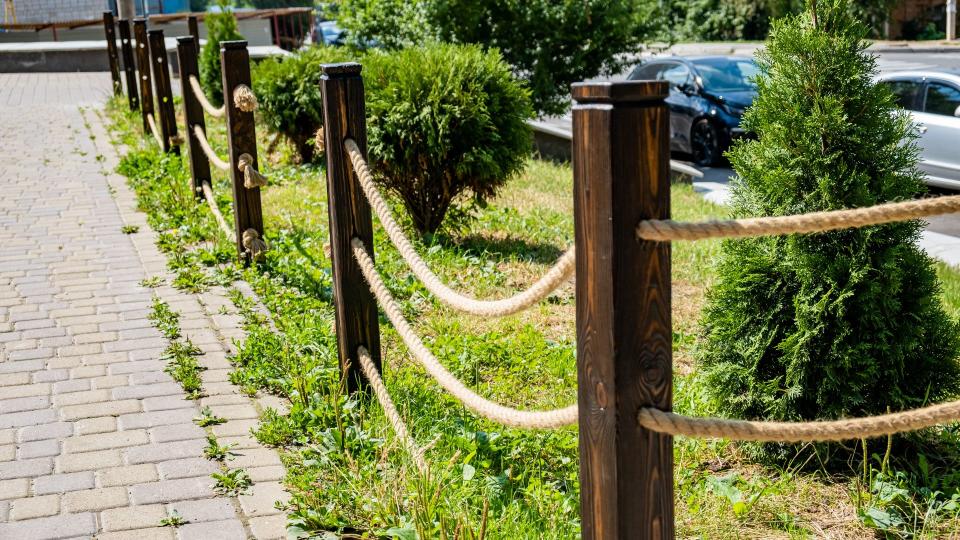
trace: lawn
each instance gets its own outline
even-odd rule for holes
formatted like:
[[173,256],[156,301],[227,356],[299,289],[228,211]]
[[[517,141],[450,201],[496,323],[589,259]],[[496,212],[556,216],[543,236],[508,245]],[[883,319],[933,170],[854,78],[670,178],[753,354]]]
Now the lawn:
[[[405,538],[480,538],[578,538],[577,430],[527,431],[506,428],[476,417],[450,397],[412,361],[394,329],[381,317],[385,381],[416,441],[425,448],[431,474],[420,476],[392,432],[377,403],[363,396],[343,394],[339,379],[333,323],[325,182],[321,167],[289,165],[283,145],[263,168],[271,183],[263,192],[264,223],[270,252],[259,268],[239,269],[232,262],[231,246],[217,230],[207,207],[195,205],[186,189],[186,170],[180,158],[161,158],[153,142],[140,136],[139,123],[114,102],[107,112],[117,142],[128,146],[123,168],[160,235],[182,288],[197,290],[243,276],[263,300],[280,332],[274,334],[239,293],[233,297],[247,320],[249,336],[236,357],[232,381],[249,393],[274,393],[290,400],[288,410],[266,413],[256,434],[260,442],[282,448],[288,471],[286,482],[294,497],[288,509],[292,531],[315,535],[327,530]],[[885,441],[871,442],[866,474],[856,460],[846,467],[824,466],[804,450],[796,462],[771,466],[750,462],[735,444],[678,438],[674,447],[678,538],[865,538],[885,528],[895,537],[944,537],[960,529],[960,473],[938,470],[934,458],[924,470],[905,463],[880,471]],[[529,311],[499,319],[461,315],[443,306],[416,281],[379,226],[375,223],[376,264],[429,349],[454,373],[482,395],[507,405],[527,409],[561,407],[574,402],[576,393],[574,290],[572,281]],[[504,297],[523,289],[545,272],[573,239],[572,176],[570,166],[530,159],[523,173],[510,181],[495,200],[416,246],[435,272],[460,291],[482,298]],[[693,358],[700,310],[720,244],[713,240],[673,245],[673,312],[676,410],[700,415],[706,410]],[[672,186],[673,219],[694,220],[723,217],[726,210],[704,201],[688,184]],[[960,314],[960,273],[940,264],[945,300],[952,315]],[[214,182],[224,214],[230,212],[228,182],[217,170]],[[208,125],[213,147],[225,156],[224,132],[218,121]],[[395,215],[405,223],[402,206],[394,206]]]

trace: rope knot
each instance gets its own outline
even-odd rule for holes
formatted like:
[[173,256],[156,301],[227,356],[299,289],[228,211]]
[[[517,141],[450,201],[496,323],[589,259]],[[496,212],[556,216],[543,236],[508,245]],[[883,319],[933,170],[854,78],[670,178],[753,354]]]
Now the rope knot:
[[254,160],[252,156],[247,153],[242,153],[238,159],[238,168],[244,175],[244,188],[251,189],[268,185],[268,179],[253,166]]
[[317,154],[325,154],[325,139],[324,128],[320,127],[317,131],[315,135],[314,142],[314,147]]
[[234,103],[238,109],[244,112],[254,112],[258,106],[258,102],[256,97],[251,88],[246,85],[241,84],[236,87],[233,93]]
[[258,260],[262,258],[263,254],[268,250],[268,246],[256,230],[252,228],[247,228],[242,235],[242,245],[251,255],[254,260]]
[[182,135],[177,134],[173,135],[169,138],[171,145],[178,146],[180,146],[184,144],[185,140]]

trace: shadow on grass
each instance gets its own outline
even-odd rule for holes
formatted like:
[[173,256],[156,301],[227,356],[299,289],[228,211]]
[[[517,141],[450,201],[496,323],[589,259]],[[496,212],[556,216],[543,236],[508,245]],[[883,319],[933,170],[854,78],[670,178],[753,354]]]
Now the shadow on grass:
[[456,238],[452,238],[444,235],[439,235],[434,239],[437,243],[446,248],[455,249],[469,255],[486,258],[495,258],[498,262],[509,261],[526,261],[549,265],[553,264],[566,251],[552,244],[543,242],[531,242],[518,237],[492,238],[475,234],[471,234]]

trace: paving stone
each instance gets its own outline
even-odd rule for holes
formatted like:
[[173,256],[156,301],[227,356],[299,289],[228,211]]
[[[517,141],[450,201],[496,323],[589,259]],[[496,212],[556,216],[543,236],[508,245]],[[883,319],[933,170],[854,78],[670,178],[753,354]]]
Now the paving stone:
[[165,461],[156,463],[161,479],[176,479],[200,476],[207,476],[219,470],[219,466],[215,462],[199,457]]
[[87,471],[82,472],[66,473],[39,477],[34,480],[34,492],[39,495],[43,494],[62,493],[73,491],[89,489],[94,488],[94,476],[93,472]]
[[67,422],[56,422],[34,426],[23,427],[19,431],[19,441],[26,442],[50,439],[59,439],[72,435],[74,428],[74,424]]
[[146,463],[155,463],[177,459],[201,456],[204,448],[206,445],[206,440],[189,440],[185,441],[178,441],[166,443],[159,443],[138,447],[128,448],[126,451],[126,458],[129,464]]
[[57,395],[53,399],[54,405],[58,407],[63,407],[73,405],[99,403],[111,401],[111,394],[110,390],[104,390],[93,390],[81,391]]
[[167,505],[168,513],[175,511],[181,515],[185,520],[192,522],[207,522],[234,519],[237,513],[232,503],[228,499],[220,498],[209,499],[182,501],[174,502]]
[[159,478],[156,465],[151,464],[142,464],[138,465],[133,465],[102,469],[96,473],[98,483],[101,487],[124,486],[135,484],[157,481]]
[[119,417],[119,425],[121,429],[129,429],[148,428],[166,425],[192,423],[192,419],[197,414],[195,410],[191,409],[176,409],[167,411],[159,411],[144,413],[127,414]]
[[182,395],[182,390],[180,390],[180,395],[175,395],[152,397],[143,399],[143,409],[148,412],[162,411],[167,410],[188,408],[195,409],[197,401],[188,399]]
[[57,471],[63,473],[87,471],[92,471],[110,467],[114,467],[122,465],[122,460],[120,450],[114,449],[105,450],[72,454],[63,454],[56,458],[56,467]]
[[60,441],[57,439],[48,439],[44,440],[22,443],[18,446],[18,457],[21,459],[29,459],[34,458],[55,456],[60,454]]
[[60,409],[61,416],[67,420],[73,420],[103,416],[117,416],[136,412],[140,410],[140,404],[138,400],[123,400],[110,402],[68,406]]
[[286,472],[283,466],[265,466],[263,467],[253,467],[246,469],[248,474],[253,482],[258,483],[272,481],[281,481],[285,476]]
[[28,496],[30,481],[28,478],[15,478],[17,479],[4,480],[0,480],[0,500],[7,499],[14,499]]
[[117,426],[117,421],[115,417],[110,416],[108,417],[101,417],[87,418],[79,420],[74,423],[75,430],[77,435],[87,435],[115,431]]
[[60,495],[52,495],[36,496],[10,501],[10,519],[16,521],[44,517],[54,515],[60,513]]
[[17,446],[12,444],[0,446],[0,461],[10,461],[16,458],[17,452]]
[[111,532],[154,527],[159,525],[160,521],[168,515],[163,506],[159,504],[152,505],[138,505],[104,510],[100,515],[103,530]]
[[170,527],[154,527],[123,531],[102,533],[97,536],[97,540],[175,540],[175,531]]
[[128,503],[127,489],[124,487],[105,487],[94,489],[70,492],[63,495],[62,502],[64,511],[69,512],[98,511],[117,507],[124,506]]
[[149,430],[150,439],[155,443],[159,443],[177,441],[195,439],[205,439],[206,435],[206,431],[195,424],[177,424],[173,425],[160,426]]
[[175,382],[168,383],[126,386],[113,389],[113,395],[114,399],[127,399],[134,398],[139,399],[160,396],[182,396],[183,390],[180,384]]
[[252,429],[256,429],[259,424],[259,420],[237,420],[235,421],[230,421],[216,426],[212,426],[212,430],[217,437],[221,437],[240,436],[249,434]]
[[95,534],[97,526],[94,513],[82,513],[80,514],[63,514],[49,517],[4,523],[0,523],[0,538],[8,539],[50,540]]
[[72,437],[64,440],[64,453],[78,453],[117,448],[141,445],[149,443],[149,436],[145,430],[129,430],[127,431],[118,431]]
[[278,514],[282,512],[276,508],[275,503],[279,501],[284,504],[289,503],[290,495],[283,488],[279,482],[264,482],[253,485],[248,495],[241,495],[238,497],[244,513],[249,517],[253,517]]
[[287,520],[285,515],[279,514],[277,515],[257,517],[249,519],[249,526],[254,537],[258,540],[286,540],[287,536],[286,531]]
[[157,482],[138,484],[128,487],[134,504],[147,504],[171,502],[192,499],[209,498],[214,496],[211,486],[212,481],[209,476],[172,480],[165,480]]
[[48,457],[25,460],[20,460],[8,462],[0,462],[0,480],[34,477],[51,473],[53,470],[53,459]]
[[236,450],[236,455],[230,463],[232,468],[245,468],[271,466],[277,466],[282,465],[279,456],[274,450],[263,448],[251,448],[253,449]]
[[0,444],[13,444],[16,440],[16,430],[12,429],[0,429]]
[[226,521],[203,523],[190,523],[180,527],[178,533],[180,540],[246,540],[247,536],[244,530],[242,523],[236,519]]

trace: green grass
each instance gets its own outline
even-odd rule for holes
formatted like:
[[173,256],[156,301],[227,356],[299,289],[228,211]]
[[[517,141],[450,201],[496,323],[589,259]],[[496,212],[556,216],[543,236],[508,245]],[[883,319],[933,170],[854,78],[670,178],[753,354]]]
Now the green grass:
[[[272,165],[261,159],[271,183],[262,193],[266,239],[272,248],[261,266],[244,270],[234,266],[233,246],[220,235],[207,208],[192,201],[182,162],[158,156],[149,143],[140,143],[137,122],[114,110],[115,138],[132,149],[121,168],[127,175],[179,278],[173,285],[190,290],[243,277],[259,294],[280,331],[276,335],[240,293],[231,294],[246,322],[248,337],[237,354],[231,380],[249,394],[272,393],[289,399],[289,412],[266,411],[255,434],[262,443],[280,448],[288,472],[285,482],[293,496],[288,509],[291,535],[308,535],[330,530],[402,538],[415,531],[423,539],[486,530],[486,539],[577,538],[579,534],[579,486],[576,430],[528,431],[506,428],[476,417],[447,395],[412,362],[394,330],[381,318],[385,381],[417,442],[428,448],[429,476],[420,476],[392,432],[377,403],[362,395],[347,395],[341,387],[335,341],[323,171],[315,166]],[[677,536],[693,538],[860,538],[876,535],[935,538],[960,528],[959,509],[950,506],[959,483],[932,461],[927,470],[882,460],[884,441],[871,442],[865,474],[859,460],[840,472],[813,461],[772,466],[749,462],[732,443],[678,438],[675,442]],[[500,319],[463,316],[443,306],[417,282],[378,226],[374,229],[378,268],[427,345],[452,372],[481,394],[510,406],[531,409],[571,404],[576,397],[574,291],[569,282],[532,310]],[[478,297],[503,297],[526,287],[549,267],[573,240],[571,167],[531,160],[523,174],[512,180],[492,203],[417,246],[434,271],[461,290]],[[703,391],[692,360],[704,292],[709,285],[720,242],[678,242],[673,247],[674,408],[688,414],[705,413]],[[704,201],[689,185],[674,185],[671,190],[673,217],[682,221],[724,217],[725,210]],[[953,314],[960,314],[960,273],[941,265],[945,301]],[[243,471],[224,469],[215,480],[225,494],[243,489]],[[214,183],[224,215],[230,213],[227,179],[215,172]],[[215,122],[209,129],[214,146],[224,153],[222,128]]]

